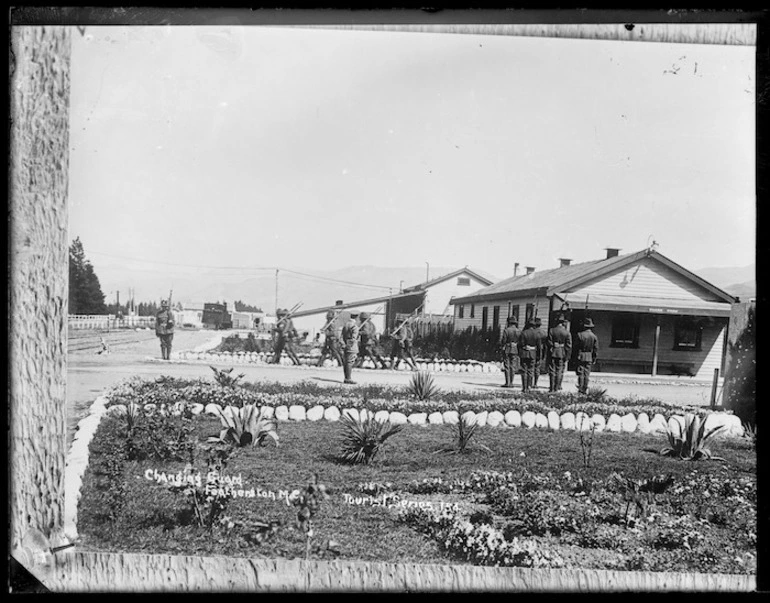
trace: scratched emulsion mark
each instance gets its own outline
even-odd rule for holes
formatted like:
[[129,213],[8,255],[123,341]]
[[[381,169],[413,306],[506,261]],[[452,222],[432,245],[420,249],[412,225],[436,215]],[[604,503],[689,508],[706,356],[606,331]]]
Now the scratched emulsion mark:
[[212,29],[204,28],[198,31],[196,35],[199,41],[215,53],[220,57],[229,61],[237,60],[241,55],[243,48],[242,35],[239,28],[222,28]]

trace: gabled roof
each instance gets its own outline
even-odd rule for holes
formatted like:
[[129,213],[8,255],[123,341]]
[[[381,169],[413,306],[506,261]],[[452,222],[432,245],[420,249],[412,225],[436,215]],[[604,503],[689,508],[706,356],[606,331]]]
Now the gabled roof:
[[733,303],[737,300],[729,294],[652,249],[644,249],[637,252],[555,268],[509,278],[478,290],[469,295],[452,299],[450,303],[454,305],[503,298],[533,296],[537,295],[549,297],[557,293],[577,287],[591,280],[609,273],[647,257],[654,259],[711,292],[728,303]]
[[493,281],[466,267],[465,267],[449,273],[410,287],[404,288],[403,292],[413,292],[422,291],[435,285],[458,276],[465,274],[469,275],[486,285],[491,285]]

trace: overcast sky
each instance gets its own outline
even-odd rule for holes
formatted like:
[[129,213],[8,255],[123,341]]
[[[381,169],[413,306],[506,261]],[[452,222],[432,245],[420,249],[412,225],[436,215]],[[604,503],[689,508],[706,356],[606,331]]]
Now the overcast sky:
[[755,255],[755,49],[751,47],[440,34],[311,30],[260,27],[88,27],[85,35],[73,34],[71,75],[70,239],[79,236],[94,267],[133,259],[150,272],[169,268],[149,261],[206,266],[256,266],[332,270],[354,265],[472,267],[502,278],[512,275],[514,261],[540,269],[556,267],[561,256],[577,262],[600,258],[608,245],[630,253],[646,247],[651,235],[665,255],[689,268],[751,265]]

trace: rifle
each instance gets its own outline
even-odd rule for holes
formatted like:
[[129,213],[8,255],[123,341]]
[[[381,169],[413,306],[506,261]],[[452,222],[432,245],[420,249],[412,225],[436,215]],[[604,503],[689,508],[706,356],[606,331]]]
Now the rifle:
[[400,330],[402,328],[408,323],[414,319],[424,305],[424,302],[414,310],[395,330],[389,334],[389,337],[394,337]]
[[276,325],[277,327],[280,323],[289,319],[296,313],[303,304],[303,302],[299,302],[289,310],[285,316],[276,321]]
[[381,306],[376,309],[373,313],[370,313],[370,315],[367,319],[360,323],[359,328],[359,329],[362,327],[371,320],[373,315],[379,313],[383,308],[382,304]]
[[169,328],[171,326],[173,318],[172,309],[172,301],[173,289],[170,289],[169,297],[168,300],[169,312],[168,316],[172,319],[171,320],[167,320],[166,324],[166,328]]

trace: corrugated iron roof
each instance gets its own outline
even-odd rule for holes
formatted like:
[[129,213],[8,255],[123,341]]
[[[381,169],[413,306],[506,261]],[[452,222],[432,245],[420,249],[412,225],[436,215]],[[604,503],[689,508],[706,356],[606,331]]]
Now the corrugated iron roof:
[[482,275],[466,267],[464,267],[421,283],[408,287],[404,288],[403,292],[414,292],[428,288],[434,285],[465,273],[469,274],[477,280],[489,284],[493,283],[493,280]]

